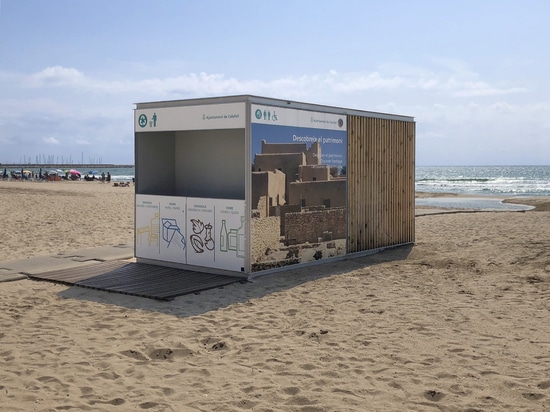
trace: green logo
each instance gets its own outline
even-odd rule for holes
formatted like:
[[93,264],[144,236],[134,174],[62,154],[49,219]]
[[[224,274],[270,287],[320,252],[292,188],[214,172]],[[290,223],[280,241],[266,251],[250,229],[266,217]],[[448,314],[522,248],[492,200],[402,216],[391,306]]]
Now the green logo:
[[255,112],[255,116],[259,121],[262,117],[262,111],[259,109],[258,108]]
[[146,127],[148,122],[147,117],[145,114],[141,114],[138,119],[138,123],[141,128],[142,128]]

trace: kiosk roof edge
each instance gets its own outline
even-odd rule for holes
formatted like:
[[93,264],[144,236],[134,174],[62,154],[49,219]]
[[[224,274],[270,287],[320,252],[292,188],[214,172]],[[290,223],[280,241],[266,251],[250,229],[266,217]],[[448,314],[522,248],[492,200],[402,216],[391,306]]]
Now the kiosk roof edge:
[[205,105],[231,103],[239,103],[248,102],[256,104],[290,108],[306,110],[349,115],[353,115],[372,118],[388,119],[409,122],[415,122],[414,117],[410,116],[376,112],[364,110],[310,103],[251,95],[233,95],[231,96],[198,98],[162,101],[134,103],[136,107],[134,110],[158,108],[175,107]]

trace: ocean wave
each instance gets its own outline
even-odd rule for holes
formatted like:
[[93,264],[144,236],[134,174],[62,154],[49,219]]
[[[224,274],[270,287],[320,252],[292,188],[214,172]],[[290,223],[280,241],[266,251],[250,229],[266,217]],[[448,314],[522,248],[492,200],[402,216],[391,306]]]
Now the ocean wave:
[[435,192],[465,194],[537,196],[550,196],[550,166],[459,166],[447,167],[443,166],[423,167],[416,167],[416,190],[420,192]]
[[491,181],[496,179],[486,178],[425,178],[421,179],[418,179],[415,181],[420,182],[472,182],[480,182],[482,183]]
[[110,180],[117,181],[132,181],[132,180],[134,177],[134,175],[112,175],[112,179]]

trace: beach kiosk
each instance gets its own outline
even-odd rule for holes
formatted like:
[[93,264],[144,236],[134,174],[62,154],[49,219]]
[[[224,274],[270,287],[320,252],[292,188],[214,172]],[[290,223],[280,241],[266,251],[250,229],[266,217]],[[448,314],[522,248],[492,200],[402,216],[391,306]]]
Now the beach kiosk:
[[292,265],[305,265],[356,256],[414,242],[414,201],[415,123],[412,117],[341,108],[247,95],[142,103],[137,103],[134,112],[135,147],[135,256],[138,262],[210,273],[249,277],[284,269]]

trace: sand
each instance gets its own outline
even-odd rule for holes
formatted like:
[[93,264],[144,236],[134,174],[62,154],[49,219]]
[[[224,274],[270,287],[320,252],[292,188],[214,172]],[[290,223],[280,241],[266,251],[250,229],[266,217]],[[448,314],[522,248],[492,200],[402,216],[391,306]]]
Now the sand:
[[[522,200],[538,205],[534,212],[486,212],[427,215],[416,218],[416,245],[355,259],[288,271],[164,302],[28,280],[0,283],[0,409],[8,411],[305,411],[550,411],[550,224],[549,199]],[[77,248],[133,242],[133,188],[118,188],[95,182],[42,183],[0,182],[0,204],[2,213],[0,261],[49,254]]]
[[94,181],[30,182],[0,181],[0,211],[3,216],[0,241],[0,260],[22,259],[35,256],[47,256],[67,251],[90,247],[133,243],[134,187],[115,187],[111,184]]

